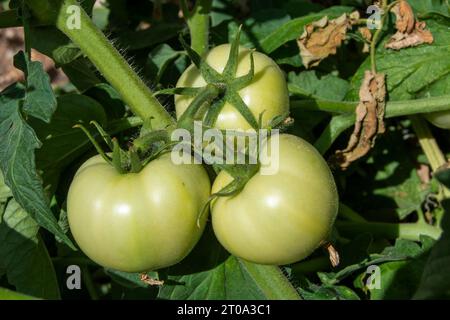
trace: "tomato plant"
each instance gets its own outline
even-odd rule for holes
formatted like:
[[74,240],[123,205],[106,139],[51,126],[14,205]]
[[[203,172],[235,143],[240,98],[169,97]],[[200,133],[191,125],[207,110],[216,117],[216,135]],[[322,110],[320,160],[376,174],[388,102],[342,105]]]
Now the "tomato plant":
[[[364,1],[286,0],[279,1],[189,0],[103,0],[0,0],[0,299],[280,299],[416,299],[449,298],[449,220],[450,177],[447,163],[450,147],[447,118],[450,111],[449,1],[397,0]],[[279,159],[278,168],[267,172],[266,153]],[[280,145],[264,143],[280,138]]]

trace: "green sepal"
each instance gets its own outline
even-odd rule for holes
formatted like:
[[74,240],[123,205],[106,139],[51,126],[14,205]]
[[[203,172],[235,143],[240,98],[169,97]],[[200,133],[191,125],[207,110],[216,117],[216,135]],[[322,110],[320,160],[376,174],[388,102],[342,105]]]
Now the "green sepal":
[[210,66],[204,61],[202,59],[199,54],[195,51],[185,42],[184,38],[180,35],[179,39],[187,54],[191,60],[198,69],[203,77],[207,83],[221,82],[222,75]]
[[258,124],[253,114],[245,103],[240,96],[240,95],[235,92],[233,92],[226,95],[225,100],[236,108],[239,112],[244,118],[254,129],[258,129]]
[[222,76],[228,79],[235,77],[237,69],[239,57],[239,52],[240,34],[242,26],[242,24],[239,28],[234,40],[232,42],[230,48],[230,52],[228,60],[223,71]]

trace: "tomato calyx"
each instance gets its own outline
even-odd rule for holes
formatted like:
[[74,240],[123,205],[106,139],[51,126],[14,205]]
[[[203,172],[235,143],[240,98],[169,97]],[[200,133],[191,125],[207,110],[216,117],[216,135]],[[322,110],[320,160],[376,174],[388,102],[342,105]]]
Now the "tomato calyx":
[[150,122],[145,126],[150,128],[149,130],[143,128],[141,131],[141,136],[133,141],[133,145],[127,150],[123,149],[116,138],[111,138],[107,132],[95,121],[91,121],[90,124],[94,125],[106,145],[110,150],[110,152],[105,152],[91,132],[86,127],[81,124],[74,125],[74,128],[79,128],[84,132],[95,148],[105,161],[115,168],[120,174],[133,173],[138,173],[151,161],[156,158],[172,146],[168,130],[159,130],[151,131]]
[[258,172],[260,168],[260,164],[227,165],[226,164],[218,165],[213,166],[216,172],[220,172],[222,170],[226,171],[233,179],[232,181],[220,190],[209,197],[206,203],[200,213],[197,219],[197,225],[199,225],[201,220],[203,216],[208,210],[210,205],[213,200],[219,197],[231,197],[236,195],[242,191],[249,180]]
[[180,41],[190,59],[200,72],[207,84],[205,87],[188,87],[165,89],[159,91],[155,94],[174,94],[195,97],[186,111],[178,121],[178,127],[190,130],[194,121],[203,119],[206,127],[213,127],[223,107],[227,103],[233,106],[254,129],[259,129],[258,122],[254,115],[238,93],[242,89],[249,85],[252,81],[255,73],[254,60],[254,50],[250,51],[250,69],[248,73],[239,77],[236,76],[239,59],[239,49],[240,31],[240,27],[235,38],[231,44],[229,58],[222,73],[220,73],[213,68],[194,50],[184,40],[180,35]]

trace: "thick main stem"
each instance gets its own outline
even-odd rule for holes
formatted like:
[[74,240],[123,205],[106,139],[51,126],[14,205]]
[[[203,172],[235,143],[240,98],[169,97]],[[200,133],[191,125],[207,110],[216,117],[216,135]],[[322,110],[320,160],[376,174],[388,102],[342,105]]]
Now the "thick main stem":
[[[386,118],[410,115],[414,114],[427,113],[450,110],[450,98],[449,94],[444,96],[434,97],[413,100],[393,101],[386,102]],[[338,113],[354,113],[355,109],[359,102],[355,101],[345,101],[323,100],[318,99],[314,100],[297,100],[291,101],[291,109],[300,109],[308,111],[320,111]]]
[[[174,124],[174,120],[154,96],[151,91],[134,71],[129,64],[114,47],[100,30],[95,25],[87,14],[79,5],[77,1],[73,0],[59,1],[60,6],[58,9],[55,23],[57,28],[67,35],[83,52],[93,63],[111,85],[118,91],[122,98],[136,115],[144,119],[148,119],[153,118],[152,124],[155,129],[163,128]],[[44,17],[46,13],[42,12],[42,5],[41,1],[27,1],[27,3],[37,17]],[[79,8],[79,24],[76,23],[76,13],[73,8]],[[54,12],[55,8],[53,6],[50,11]]]
[[183,7],[183,11],[185,15],[190,32],[191,42],[191,47],[201,56],[205,54],[208,50],[209,36],[209,21],[210,17],[209,15],[211,8],[212,4],[212,0],[197,0],[194,8],[192,12],[188,12],[186,2],[186,0],[180,0]]

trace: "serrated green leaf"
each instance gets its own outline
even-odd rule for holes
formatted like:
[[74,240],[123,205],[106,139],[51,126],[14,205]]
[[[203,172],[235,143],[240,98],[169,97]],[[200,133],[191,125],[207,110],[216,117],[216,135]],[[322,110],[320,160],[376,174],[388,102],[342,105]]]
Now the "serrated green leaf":
[[397,258],[406,257],[408,260],[387,262],[380,265],[380,288],[373,288],[369,290],[371,299],[375,300],[386,299],[410,299],[416,291],[431,247],[435,241],[430,238],[421,236],[421,245],[411,241],[398,239],[393,247],[386,248],[381,254],[388,257]]
[[11,200],[8,204],[2,220],[0,224],[0,267],[6,270],[8,282],[16,287],[18,291],[38,297],[49,299],[60,299],[59,289],[54,269],[46,248],[38,233],[39,229],[39,225],[22,209],[16,201]]
[[[273,9],[269,9],[258,11],[249,18],[244,21],[241,36],[240,45],[252,48],[255,47],[259,48],[262,40],[269,34],[284,24],[291,20],[287,12],[283,10],[271,8]],[[228,39],[230,43],[234,40],[239,29],[240,24],[234,21],[228,24],[228,33],[229,31]]]
[[155,82],[158,83],[167,67],[176,59],[180,56],[181,52],[180,51],[176,51],[166,44],[161,44],[152,50],[149,55],[148,65],[150,69],[150,72]]
[[349,88],[349,83],[345,80],[331,74],[327,74],[319,79],[315,71],[305,71],[298,74],[291,72],[288,75],[288,84],[289,92],[295,96],[306,97],[317,99],[324,99],[342,101],[344,98]]
[[220,245],[215,238],[211,227],[208,226],[200,242],[193,251],[182,263],[161,271],[159,276],[167,282],[161,287],[158,298],[164,299],[282,299],[299,299],[298,294],[278,267],[258,265],[246,262],[229,255]]
[[[96,101],[84,95],[70,94],[58,97],[57,102],[58,107],[49,125],[38,120],[30,122],[43,146],[36,151],[36,164],[39,170],[43,171],[44,186],[53,190],[56,186],[60,173],[64,168],[90,148],[91,144],[85,134],[81,131],[73,128],[75,124],[81,123],[88,127],[91,121],[96,121],[105,128],[106,124],[106,115],[102,106]],[[95,130],[91,128],[93,135]]]
[[56,219],[50,209],[43,189],[42,182],[36,171],[35,158],[35,149],[41,148],[41,144],[34,131],[23,118],[20,108],[25,95],[25,91],[21,85],[14,85],[3,92],[0,96],[0,167],[4,176],[5,182],[10,188],[16,201],[35,219],[37,223],[62,239],[68,245],[74,248],[72,243],[59,227]]
[[419,15],[419,17],[427,16],[431,14],[438,14],[446,17],[450,17],[450,6],[447,0],[408,0],[408,2],[412,7],[414,9],[415,13]]
[[61,66],[71,62],[82,56],[81,50],[74,44],[59,30],[53,27],[31,27],[29,34],[30,36],[30,42],[32,47],[42,53],[52,58],[55,62],[57,66]]
[[14,58],[14,65],[25,73],[26,83],[26,90],[23,104],[21,107],[26,114],[48,123],[50,120],[52,115],[56,108],[56,98],[53,92],[48,74],[44,71],[42,63],[38,61],[30,61],[24,52],[20,51]]
[[[450,59],[448,59],[450,52],[450,37],[448,37],[449,23],[441,23],[431,20],[427,20],[427,27],[432,33],[434,37],[434,43],[429,45],[422,45],[418,47],[403,49],[399,51],[385,49],[381,43],[376,55],[378,73],[386,73],[387,88],[390,100],[405,100],[423,97],[436,96],[446,94],[443,92],[437,92],[436,88],[450,88]],[[361,66],[352,78],[350,91],[347,95],[347,100],[358,100],[359,89],[364,75],[365,70],[370,69],[370,59],[367,59]]]

